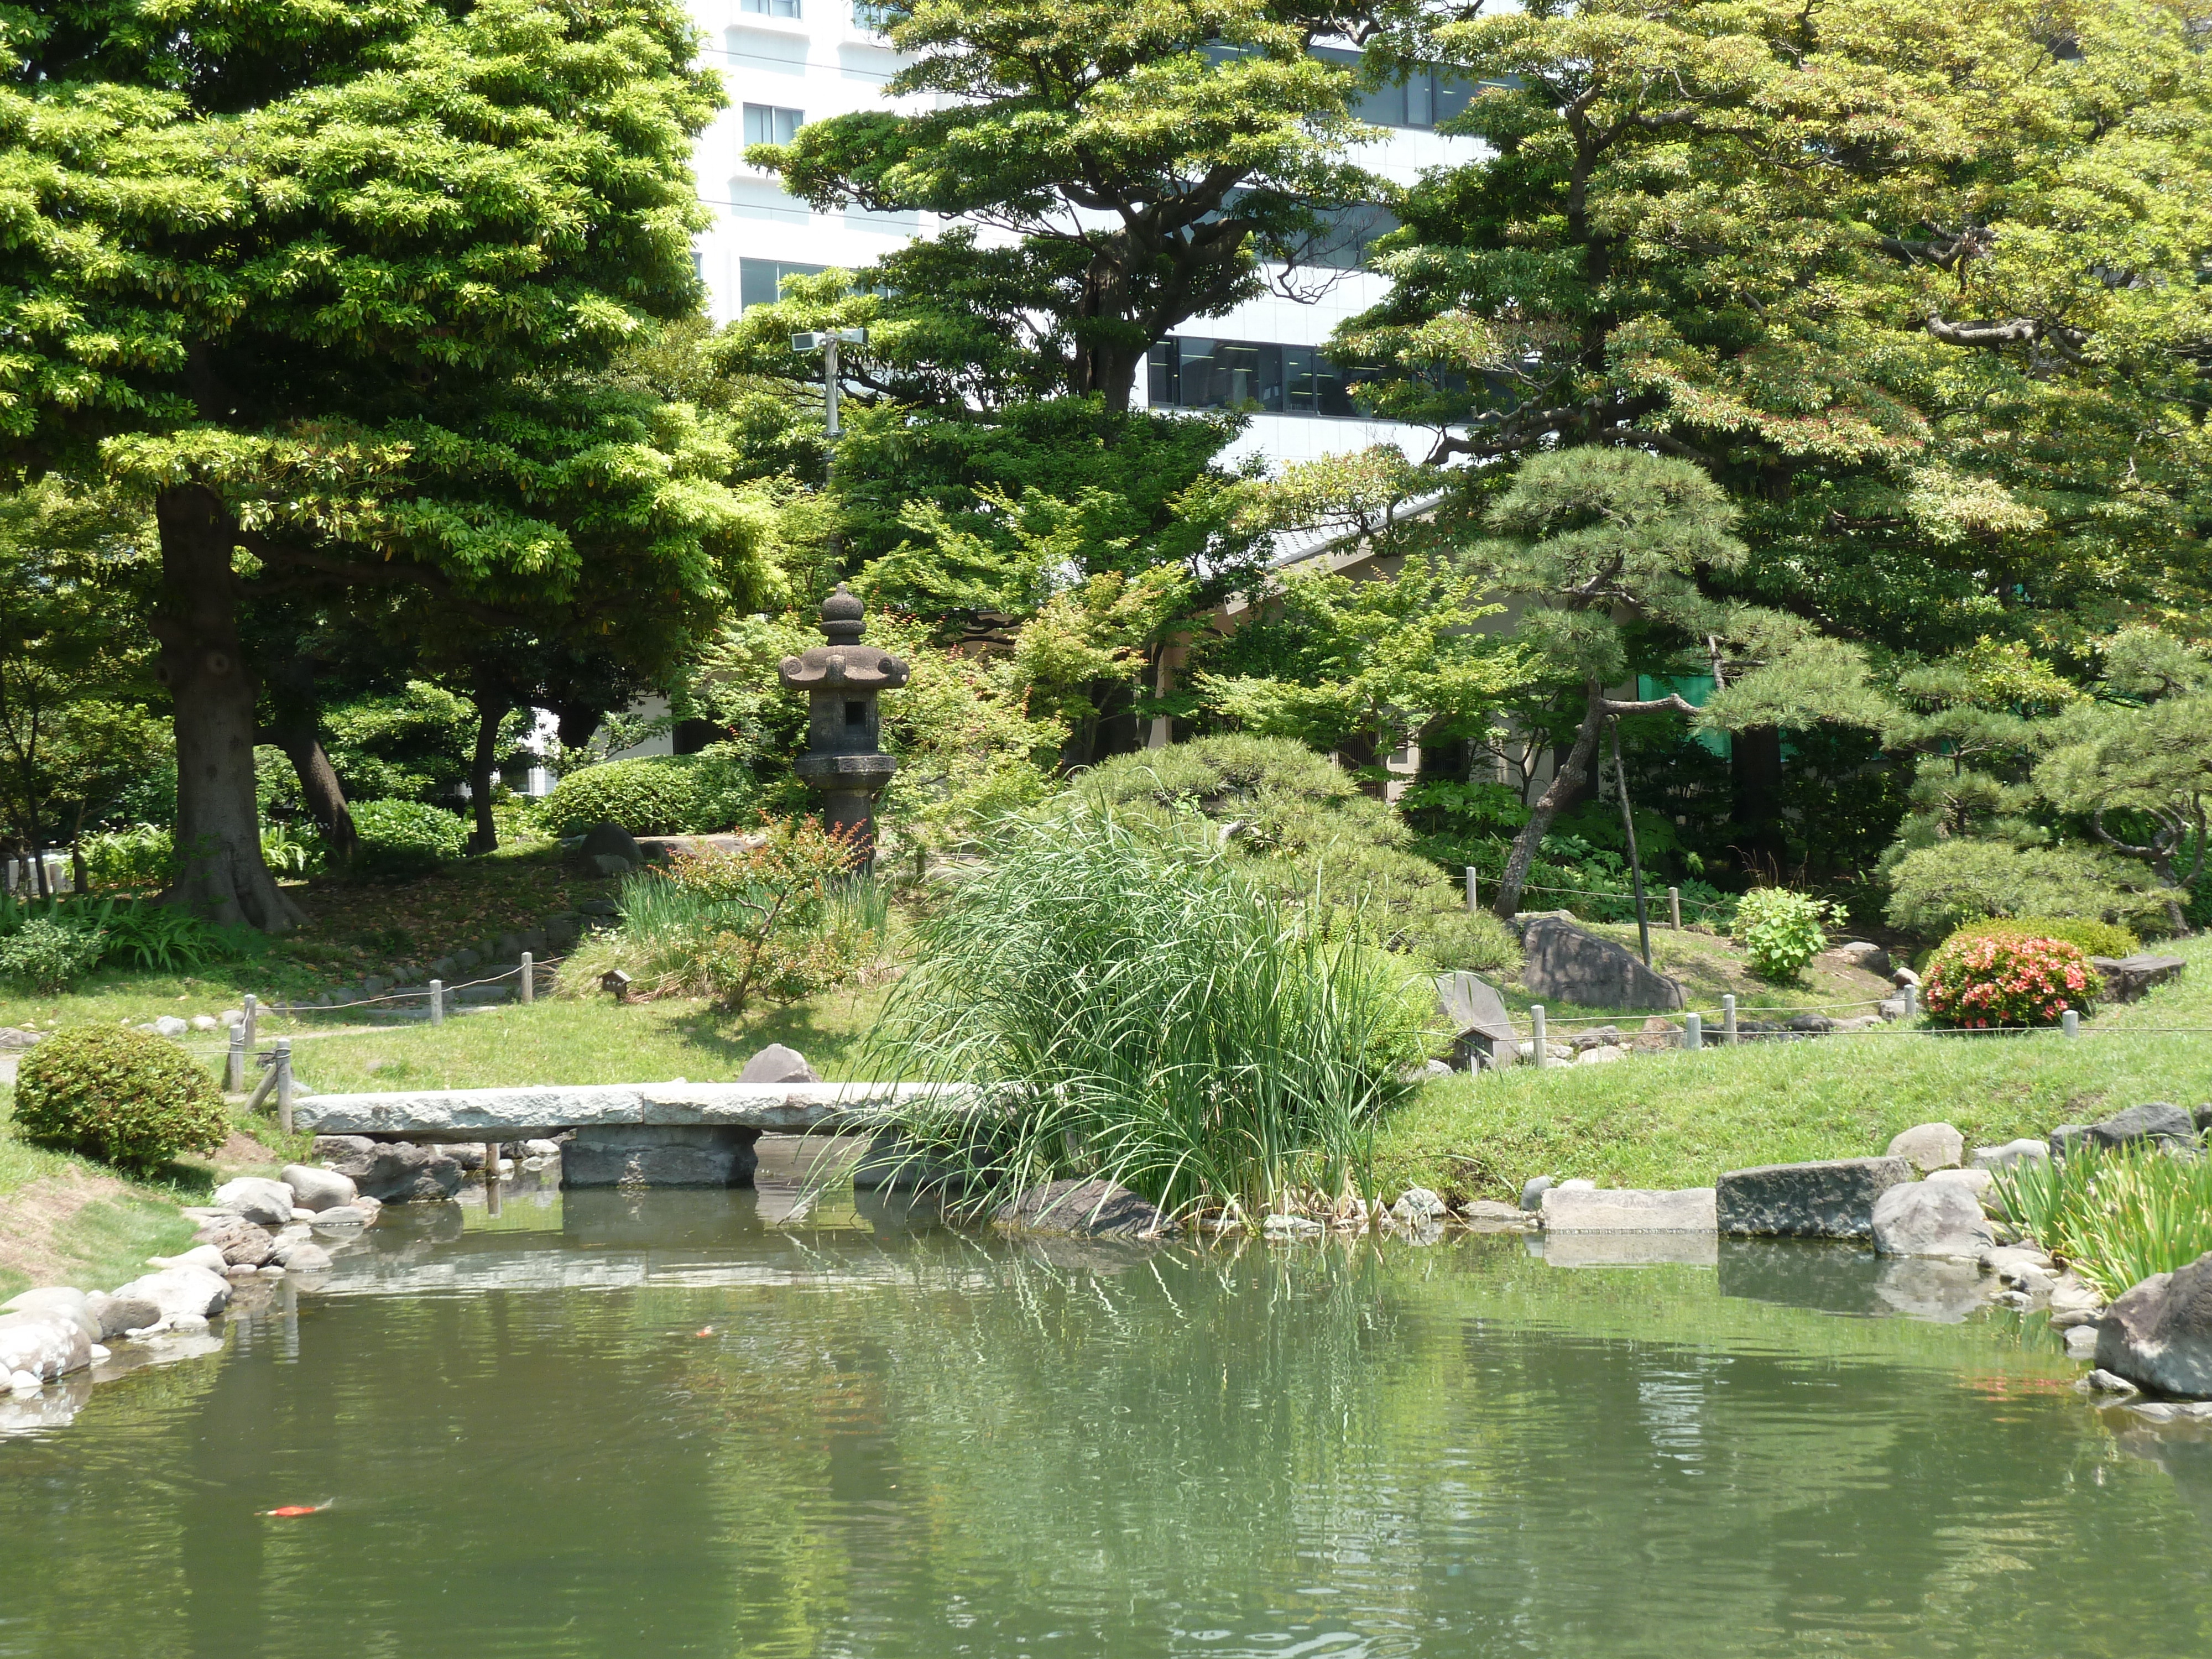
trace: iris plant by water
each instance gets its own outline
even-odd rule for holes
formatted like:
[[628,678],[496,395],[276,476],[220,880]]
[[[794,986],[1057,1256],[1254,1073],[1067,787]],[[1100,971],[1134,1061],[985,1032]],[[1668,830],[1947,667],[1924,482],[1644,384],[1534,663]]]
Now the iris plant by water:
[[806,1231],[772,1228],[798,1183],[776,1190],[511,1196],[501,1218],[391,1214],[319,1296],[273,1300],[212,1357],[102,1385],[67,1426],[0,1443],[0,1655],[276,1656],[331,1649],[426,1659],[633,1654],[862,1659],[1018,1655],[1735,1659],[1735,1656],[2125,1655],[2212,1653],[2212,1437],[2148,1430],[2086,1405],[2041,1318],[1990,1309],[1951,1264],[1881,1261],[1845,1247],[1702,1242],[1674,1265],[1632,1267],[1516,1237],[1299,1247],[1018,1245],[826,1206]]

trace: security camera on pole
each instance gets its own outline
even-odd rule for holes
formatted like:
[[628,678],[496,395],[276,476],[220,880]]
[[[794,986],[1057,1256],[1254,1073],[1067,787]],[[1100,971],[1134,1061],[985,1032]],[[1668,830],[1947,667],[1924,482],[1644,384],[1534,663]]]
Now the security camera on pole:
[[833,331],[796,333],[791,337],[792,349],[797,354],[808,355],[819,350],[823,355],[825,395],[825,434],[833,445],[840,434],[839,406],[839,344],[865,345],[868,337],[865,328],[850,328]]

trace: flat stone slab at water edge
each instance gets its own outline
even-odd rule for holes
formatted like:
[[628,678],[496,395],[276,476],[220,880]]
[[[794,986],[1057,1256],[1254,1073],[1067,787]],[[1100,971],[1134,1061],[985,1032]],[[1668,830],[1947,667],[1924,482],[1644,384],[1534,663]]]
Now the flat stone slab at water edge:
[[1917,1174],[1909,1158],[1899,1156],[1763,1166],[1723,1174],[1716,1188],[1718,1230],[1734,1235],[1861,1239],[1872,1237],[1875,1201],[1889,1188],[1914,1181]]
[[956,1092],[943,1085],[925,1084],[830,1083],[800,1084],[661,1083],[611,1085],[551,1085],[497,1089],[309,1096],[295,1103],[295,1125],[319,1135],[398,1135],[414,1141],[503,1141],[529,1139],[568,1128],[653,1126],[712,1127],[793,1133],[866,1122],[876,1109],[895,1102]]
[[1574,1189],[1554,1187],[1540,1194],[1540,1212],[1547,1234],[1604,1232],[1687,1232],[1713,1234],[1717,1231],[1716,1189],[1710,1188],[1668,1191],[1634,1189]]

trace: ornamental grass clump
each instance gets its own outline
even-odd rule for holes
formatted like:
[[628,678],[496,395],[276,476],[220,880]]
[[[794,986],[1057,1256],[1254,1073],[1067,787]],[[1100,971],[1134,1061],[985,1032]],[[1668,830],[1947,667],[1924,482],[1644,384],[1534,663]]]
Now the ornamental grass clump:
[[2006,1218],[2071,1266],[2108,1298],[2114,1298],[2145,1279],[2185,1266],[2212,1249],[2212,1159],[2139,1146],[2110,1150],[2079,1145],[2064,1158],[2026,1160],[1996,1172],[1992,1188]]
[[1152,822],[1139,835],[1108,812],[1079,803],[1048,818],[1007,824],[981,874],[919,929],[915,964],[896,988],[871,1044],[868,1073],[971,1085],[981,1117],[963,1105],[908,1103],[897,1121],[914,1156],[949,1168],[978,1212],[1036,1183],[1094,1176],[1121,1182],[1173,1214],[1237,1206],[1248,1216],[1364,1190],[1376,1120],[1411,1090],[1403,1071],[1423,1057],[1426,1000],[1403,966],[1357,929],[1329,929],[1241,868],[1203,818],[1193,814],[1178,837]]
[[167,1040],[145,1032],[95,1027],[64,1030],[41,1041],[20,1064],[14,1103],[15,1122],[24,1134],[107,1163],[141,1171],[154,1170],[183,1152],[213,1152],[224,1143],[230,1126],[213,1077]]
[[2100,978],[2079,945],[2047,937],[1987,936],[1967,938],[1942,946],[1930,961],[1923,982],[1924,1003],[1930,1018],[1939,1023],[1965,1029],[2020,1028],[2055,1024],[2069,1009],[2088,1013],[2103,988]]

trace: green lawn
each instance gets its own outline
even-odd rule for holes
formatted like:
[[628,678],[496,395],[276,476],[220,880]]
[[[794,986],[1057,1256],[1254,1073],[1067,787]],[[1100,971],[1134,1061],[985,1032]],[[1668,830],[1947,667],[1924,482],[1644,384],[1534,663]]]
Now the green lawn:
[[799,1049],[825,1079],[845,1079],[886,992],[880,988],[830,993],[808,1003],[734,1018],[699,1000],[671,999],[624,1005],[603,996],[550,999],[527,1006],[507,1005],[459,1017],[435,1028],[424,1024],[307,1037],[295,1042],[295,1071],[304,1085],[324,1093],[543,1084],[597,1084],[669,1080],[732,1080],[752,1054],[773,1042]]
[[174,1253],[186,1246],[195,1225],[179,1214],[179,1203],[202,1201],[216,1184],[213,1165],[196,1160],[173,1165],[158,1183],[126,1182],[101,1164],[26,1143],[15,1133],[10,1091],[0,1093],[0,1301],[38,1283],[70,1282],[82,1289],[109,1289],[139,1274],[149,1255]]
[[1896,1131],[1928,1120],[1948,1121],[1979,1145],[2032,1134],[2157,1098],[2194,1106],[2212,1093],[2212,939],[2166,946],[2192,963],[2182,981],[2091,1021],[2075,1042],[2054,1032],[2016,1036],[1938,1036],[1892,1027],[1806,1042],[1634,1057],[1611,1066],[1564,1067],[1439,1080],[1384,1128],[1377,1140],[1377,1174],[1386,1192],[1414,1182],[1456,1196],[1510,1197],[1534,1174],[1589,1177],[1608,1186],[1677,1187],[1709,1184],[1721,1171],[1761,1163],[1879,1154]]

